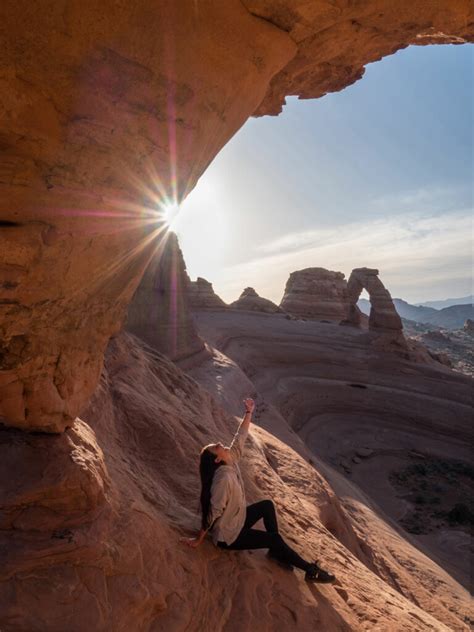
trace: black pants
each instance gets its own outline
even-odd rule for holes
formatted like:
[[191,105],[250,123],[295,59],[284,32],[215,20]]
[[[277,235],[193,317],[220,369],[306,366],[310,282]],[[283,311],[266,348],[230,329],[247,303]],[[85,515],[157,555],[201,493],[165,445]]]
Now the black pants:
[[[283,539],[279,533],[275,509],[273,501],[269,500],[263,500],[247,507],[246,519],[243,527],[240,533],[234,542],[229,545],[223,542],[218,542],[218,546],[222,548],[238,550],[268,548],[273,556],[277,559],[285,563],[290,564],[305,571],[309,568],[309,563],[299,556]],[[262,517],[266,531],[251,528]]]

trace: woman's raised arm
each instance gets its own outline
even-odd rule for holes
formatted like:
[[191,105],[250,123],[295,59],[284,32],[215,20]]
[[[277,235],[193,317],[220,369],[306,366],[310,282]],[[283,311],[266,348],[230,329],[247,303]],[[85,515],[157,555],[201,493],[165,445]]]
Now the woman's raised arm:
[[230,452],[234,462],[238,462],[242,456],[243,448],[249,429],[253,411],[255,407],[254,399],[248,398],[244,400],[245,408],[245,413],[237,431],[230,446]]

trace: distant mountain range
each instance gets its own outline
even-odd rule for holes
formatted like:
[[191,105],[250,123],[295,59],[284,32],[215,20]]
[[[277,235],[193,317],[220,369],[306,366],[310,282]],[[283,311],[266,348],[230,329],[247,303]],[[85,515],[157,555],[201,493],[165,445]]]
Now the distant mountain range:
[[463,305],[472,304],[474,301],[474,295],[470,295],[465,297],[457,298],[452,298],[441,300],[428,301],[421,303],[417,303],[416,306],[420,306],[429,307],[439,310],[448,307],[456,305]]
[[[436,309],[432,307],[424,305],[413,305],[401,299],[393,299],[394,304],[398,313],[402,318],[420,323],[428,324],[437,327],[451,329],[461,329],[468,318],[474,319],[474,308],[471,302],[464,304],[453,304],[441,309]],[[362,312],[368,315],[370,312],[370,301],[366,299],[359,299],[358,305]],[[449,301],[457,299],[446,299]]]

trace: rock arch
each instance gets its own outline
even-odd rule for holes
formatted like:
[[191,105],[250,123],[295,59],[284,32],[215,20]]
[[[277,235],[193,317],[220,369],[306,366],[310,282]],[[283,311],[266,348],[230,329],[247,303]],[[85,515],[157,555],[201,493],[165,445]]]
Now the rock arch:
[[347,290],[348,298],[350,302],[349,306],[348,323],[355,325],[361,325],[361,312],[357,306],[357,302],[363,289],[366,289],[369,295],[371,305],[371,309],[369,317],[369,329],[381,332],[393,332],[398,334],[402,332],[403,328],[402,322],[400,317],[396,310],[390,294],[379,278],[379,273],[378,269],[362,268],[353,269],[347,284]]
[[474,41],[473,6],[471,0],[456,0],[419,3],[382,0],[353,3],[330,3],[319,0],[243,0],[188,2],[137,0],[123,3],[107,0],[99,3],[55,2],[45,11],[42,3],[5,1],[0,8],[2,29],[0,111],[2,163],[1,170],[0,225],[0,420],[9,426],[58,432],[64,430],[84,408],[98,383],[104,351],[111,336],[121,328],[127,307],[153,254],[153,239],[144,236],[143,208],[152,213],[163,199],[185,197],[219,151],[251,115],[278,114],[288,94],[313,99],[344,88],[363,76],[364,66],[411,44],[458,43]]

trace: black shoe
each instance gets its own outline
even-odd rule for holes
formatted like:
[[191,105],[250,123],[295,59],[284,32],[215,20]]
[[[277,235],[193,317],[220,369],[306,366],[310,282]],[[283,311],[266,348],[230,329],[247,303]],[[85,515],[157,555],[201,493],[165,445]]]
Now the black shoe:
[[305,575],[305,580],[309,582],[324,583],[332,583],[336,581],[336,577],[330,573],[322,569],[315,563],[310,565]]
[[293,570],[293,565],[290,564],[281,560],[277,557],[269,550],[268,550],[266,556],[270,559],[286,570]]

